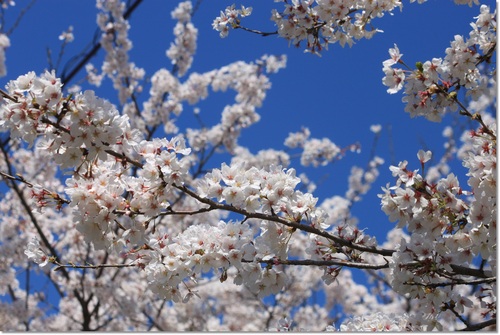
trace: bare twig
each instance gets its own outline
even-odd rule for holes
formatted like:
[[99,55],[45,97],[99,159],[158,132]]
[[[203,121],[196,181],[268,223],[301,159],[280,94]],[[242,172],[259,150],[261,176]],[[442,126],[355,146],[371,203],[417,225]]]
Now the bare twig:
[[34,4],[35,4],[36,0],[32,0],[27,6],[22,9],[14,24],[13,25],[6,33],[7,36],[10,36],[20,23],[25,14],[29,11]]
[[[73,78],[97,53],[101,47],[101,43],[96,43],[88,53],[75,65],[73,69],[69,70],[69,74],[67,76],[64,71],[61,75],[61,82],[67,85]],[[131,4],[124,14],[124,18],[127,19],[133,13],[143,0],[137,0]]]

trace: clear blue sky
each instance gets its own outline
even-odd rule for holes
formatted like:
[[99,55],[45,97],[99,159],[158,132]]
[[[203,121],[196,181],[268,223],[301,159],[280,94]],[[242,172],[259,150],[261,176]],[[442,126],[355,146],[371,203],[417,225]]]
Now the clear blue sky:
[[[344,195],[347,188],[347,178],[352,165],[366,166],[374,134],[368,130],[371,124],[391,125],[395,163],[407,158],[414,169],[419,168],[416,153],[421,148],[431,149],[442,154],[442,124],[431,123],[423,119],[412,119],[404,112],[400,94],[390,96],[382,84],[382,62],[388,58],[388,49],[397,43],[408,64],[443,56],[455,34],[468,34],[473,17],[478,15],[479,7],[457,6],[450,0],[431,0],[421,5],[404,0],[404,9],[374,21],[375,26],[385,31],[370,39],[359,41],[351,48],[331,45],[321,58],[288,46],[286,41],[275,36],[263,37],[242,31],[233,31],[223,40],[211,27],[212,20],[232,1],[204,0],[193,19],[194,24],[199,30],[198,49],[191,72],[205,72],[238,60],[252,61],[266,54],[288,54],[288,67],[271,77],[272,87],[260,111],[262,121],[243,133],[240,143],[255,153],[259,150],[269,148],[282,149],[284,140],[290,132],[299,131],[302,125],[310,129],[313,137],[327,137],[341,147],[357,142],[361,143],[363,152],[349,154],[342,160],[326,167],[302,169],[297,159],[291,164],[299,171],[306,171],[312,180],[321,181],[315,194],[320,200],[333,195]],[[96,30],[95,1],[67,0],[37,1],[10,38],[12,45],[7,51],[7,77],[1,78],[0,85],[31,70],[40,73],[47,67],[46,49],[51,47],[54,58],[59,51],[58,35],[70,25],[74,26],[75,41],[67,47],[62,65],[91,41]],[[147,0],[139,6],[130,19],[131,28],[130,37],[135,45],[131,53],[132,60],[150,76],[161,67],[172,68],[164,53],[172,41],[174,21],[170,17],[171,10],[177,5],[177,1]],[[385,233],[392,225],[381,211],[377,194],[382,186],[393,180],[388,169],[391,162],[388,133],[384,129],[376,154],[387,160],[377,183],[364,200],[353,208],[353,214],[360,219],[360,228],[368,227],[367,233],[376,235],[379,241],[384,241]],[[283,4],[260,0],[236,2],[254,8],[253,14],[241,23],[246,26],[265,31],[275,30],[270,18],[271,8],[279,8]],[[230,101],[228,95],[212,94],[202,106],[201,116],[209,123],[219,119],[223,106]],[[9,29],[25,1],[17,0],[17,7],[6,10],[4,29]],[[99,95],[117,104],[116,94],[109,91],[109,80],[105,86],[96,90]],[[93,64],[98,64],[103,55],[102,50]],[[495,7],[494,0],[480,2]],[[186,107],[185,118],[189,115],[190,107]]]

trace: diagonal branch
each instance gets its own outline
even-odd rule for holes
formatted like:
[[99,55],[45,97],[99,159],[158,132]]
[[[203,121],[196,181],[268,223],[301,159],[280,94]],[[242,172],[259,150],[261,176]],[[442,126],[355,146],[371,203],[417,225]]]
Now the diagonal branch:
[[[73,78],[97,53],[100,50],[101,46],[100,42],[95,43],[91,50],[77,63],[73,69],[69,70],[69,74],[66,75],[65,70],[61,75],[61,82],[66,85],[70,82]],[[133,13],[143,0],[137,0],[131,4],[124,14],[124,18],[127,19]]]
[[396,250],[385,249],[381,249],[373,247],[369,247],[350,242],[339,237],[332,235],[325,231],[303,224],[286,220],[279,216],[260,213],[252,213],[240,208],[235,207],[227,204],[221,204],[206,198],[201,197],[191,190],[184,186],[179,186],[174,184],[173,186],[183,192],[194,198],[200,202],[208,205],[214,209],[218,209],[232,212],[240,214],[244,216],[248,219],[253,218],[279,223],[289,227],[327,238],[343,246],[358,250],[359,251],[383,255],[384,256],[391,256]]

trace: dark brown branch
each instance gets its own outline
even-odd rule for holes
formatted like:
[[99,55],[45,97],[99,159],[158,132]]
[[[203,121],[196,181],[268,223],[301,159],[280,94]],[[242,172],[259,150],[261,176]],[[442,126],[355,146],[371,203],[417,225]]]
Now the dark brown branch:
[[491,277],[491,274],[486,273],[484,270],[480,269],[475,269],[453,264],[450,265],[454,272],[454,274],[472,276],[472,277],[483,278],[487,278]]
[[[340,260],[330,260],[326,261],[312,260],[289,260],[273,259],[267,260],[257,259],[256,261],[260,263],[267,264],[276,265],[280,264],[287,265],[315,266],[343,266],[353,268],[364,269],[377,270],[386,268],[390,267],[388,263],[384,264],[376,264],[358,263]],[[254,262],[252,261],[248,261],[242,260],[242,262]]]
[[11,100],[12,102],[17,103],[18,101],[18,100],[10,95],[6,92],[1,89],[0,90],[0,95],[5,99]]
[[257,34],[262,36],[265,37],[278,34],[278,31],[270,32],[264,32],[257,30],[244,27],[239,25],[236,25],[231,28],[236,29],[241,29],[245,31]]
[[458,331],[477,331],[486,328],[486,327],[495,326],[495,330],[496,328],[496,318],[479,323],[470,325],[469,325],[465,328]]
[[58,265],[54,270],[54,271],[58,271],[64,268],[86,269],[94,269],[111,268],[115,268],[134,267],[138,265],[132,263],[128,264],[106,264],[90,265],[92,264],[87,265],[67,264],[63,264],[55,263]]
[[[29,205],[26,200],[22,190],[18,186],[14,181],[11,181],[11,188],[16,194],[20,202],[26,213],[29,217],[35,228],[42,241],[46,247],[54,257],[57,257],[57,253],[53,246],[51,245],[46,236],[42,230],[36,218],[33,214]],[[0,146],[1,152],[2,150],[4,156],[4,160],[7,165],[10,174],[12,175],[12,168],[10,163],[8,159],[8,155],[4,148]],[[69,275],[67,271],[63,270],[63,274],[66,279],[69,279]]]
[[105,152],[115,157],[121,159],[119,160],[125,161],[135,166],[136,167],[141,168],[144,166],[141,163],[130,158],[123,154],[118,153],[110,149],[106,149]]
[[469,280],[471,281],[457,279],[450,282],[434,283],[426,283],[410,282],[406,282],[403,284],[410,285],[422,286],[426,287],[433,288],[449,286],[462,285],[476,285],[486,283],[491,283],[496,282],[496,277],[491,277],[489,278],[480,279],[474,280]]
[[194,198],[200,202],[208,205],[214,209],[218,209],[232,212],[240,214],[248,218],[254,218],[279,223],[289,227],[327,238],[343,246],[358,250],[359,251],[383,255],[384,256],[391,256],[396,250],[380,249],[373,247],[369,247],[350,242],[339,237],[332,235],[325,231],[320,230],[311,226],[306,225],[286,220],[278,216],[261,213],[252,213],[240,208],[235,207],[227,204],[221,204],[206,198],[201,197],[186,187],[174,185],[173,186]]

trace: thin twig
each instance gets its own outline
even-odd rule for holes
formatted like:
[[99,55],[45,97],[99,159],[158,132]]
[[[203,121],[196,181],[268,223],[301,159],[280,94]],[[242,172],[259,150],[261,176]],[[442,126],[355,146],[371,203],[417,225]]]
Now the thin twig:
[[25,14],[29,11],[36,1],[37,0],[32,0],[27,6],[22,9],[14,24],[13,25],[6,33],[7,36],[10,36],[20,23]]
[[[74,68],[70,71],[68,75],[62,74],[61,77],[61,82],[66,85],[70,82],[73,78],[97,53],[101,47],[101,43],[96,43],[93,47]],[[139,5],[143,0],[137,0],[128,8],[124,14],[124,18],[127,19]]]
[[244,27],[239,25],[236,25],[232,27],[235,29],[241,29],[245,31],[257,34],[262,36],[265,37],[278,34],[278,31],[270,32],[264,32],[257,30]]

